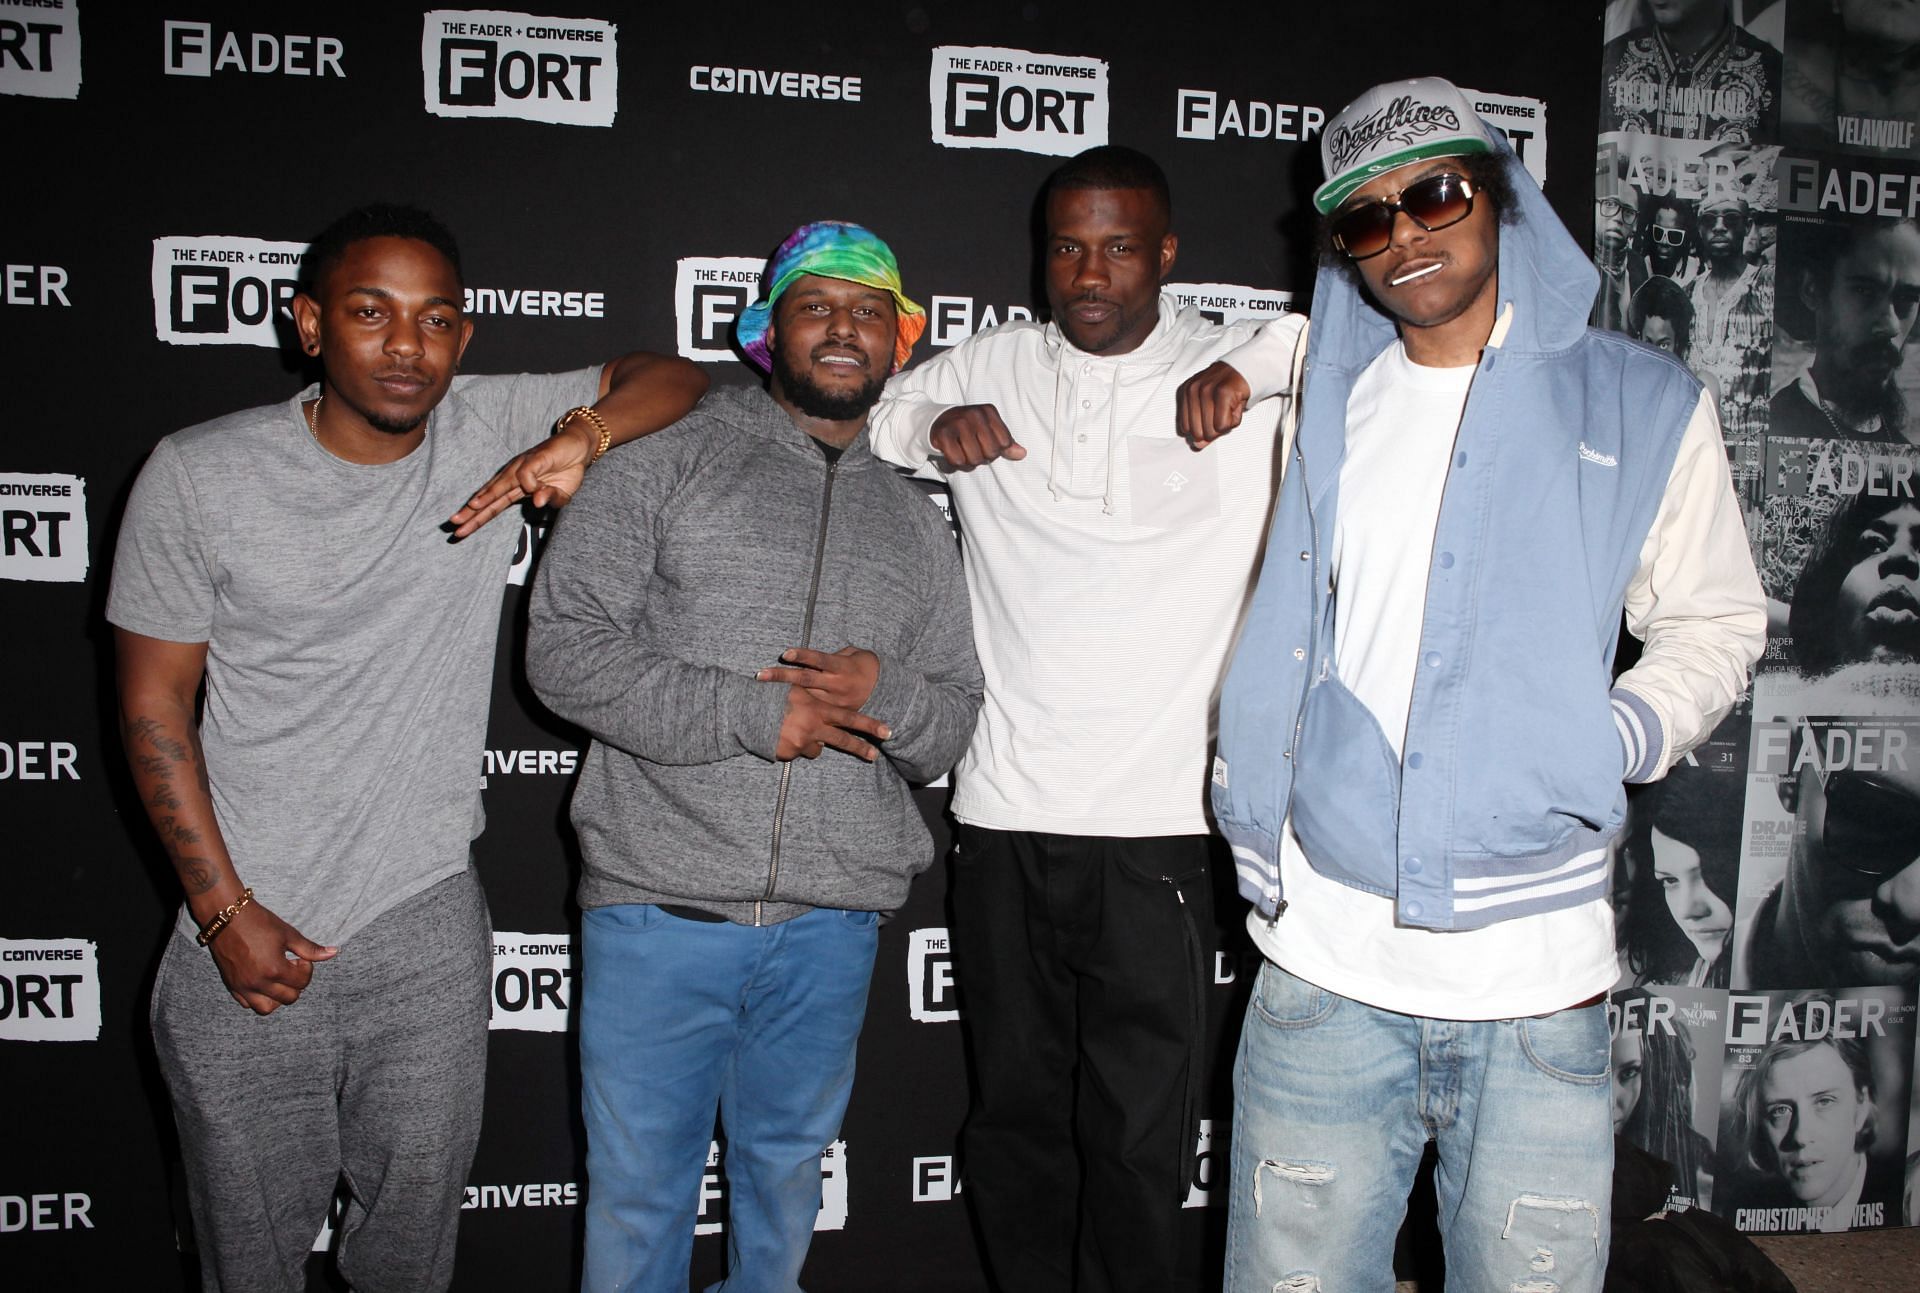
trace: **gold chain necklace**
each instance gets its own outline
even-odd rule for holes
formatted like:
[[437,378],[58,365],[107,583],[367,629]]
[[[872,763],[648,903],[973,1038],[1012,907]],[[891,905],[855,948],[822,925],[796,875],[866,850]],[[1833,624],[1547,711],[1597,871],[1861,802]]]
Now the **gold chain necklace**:
[[324,445],[319,436],[317,428],[317,417],[320,406],[324,400],[324,391],[308,409],[308,421],[310,432],[317,443]]

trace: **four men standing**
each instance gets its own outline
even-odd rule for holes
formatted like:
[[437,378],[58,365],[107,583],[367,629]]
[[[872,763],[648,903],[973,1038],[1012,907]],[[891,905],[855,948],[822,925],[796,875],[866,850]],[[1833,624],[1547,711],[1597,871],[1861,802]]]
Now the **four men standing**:
[[[1237,629],[1212,801],[1266,958],[1237,1063],[1229,1286],[1264,1289],[1306,1271],[1331,1284],[1377,1282],[1387,1270],[1398,1208],[1423,1144],[1438,1139],[1449,1263],[1469,1286],[1523,1278],[1543,1251],[1563,1288],[1596,1288],[1604,1265],[1609,1128],[1602,993],[1613,983],[1604,847],[1624,819],[1622,781],[1657,778],[1732,702],[1765,628],[1711,403],[1679,365],[1586,331],[1597,278],[1539,194],[1452,86],[1432,79],[1375,88],[1328,125],[1329,261],[1297,439],[1268,529],[1279,456],[1277,402],[1292,388],[1300,321],[1223,329],[1159,294],[1178,249],[1159,168],[1139,153],[1098,148],[1048,182],[1041,249],[1053,324],[1010,324],[891,383],[922,325],[889,251],[864,229],[805,225],[775,254],[766,297],[741,323],[748,356],[771,371],[766,393],[731,391],[609,462],[583,488],[547,552],[535,591],[529,667],[536,691],[592,734],[572,812],[585,855],[581,1045],[589,1136],[589,1287],[684,1288],[698,1178],[717,1109],[728,1141],[732,1288],[794,1288],[820,1197],[817,1158],[839,1129],[881,913],[932,858],[909,789],[959,758],[954,883],[956,966],[965,995],[977,1100],[967,1128],[968,1186],[1002,1288],[1164,1289],[1187,1287],[1177,1211],[1194,1140],[1214,849],[1204,796],[1212,703]],[[317,505],[339,544],[272,556],[266,485],[226,479],[218,423],[165,441],[134,496],[108,612],[120,627],[125,728],[137,781],[190,895],[181,931],[215,947],[215,961],[162,969],[156,1028],[184,1136],[241,1155],[285,1151],[287,1136],[314,1170],[273,1218],[249,1209],[229,1287],[272,1287],[304,1247],[290,1238],[343,1166],[363,1211],[347,1224],[347,1251],[422,1265],[409,1287],[441,1287],[484,1066],[484,907],[465,865],[471,780],[444,750],[477,746],[499,591],[477,574],[446,604],[419,609],[418,555],[386,577],[365,533],[438,516],[433,488]],[[436,236],[383,230],[316,249],[300,332],[328,381],[311,405],[292,407],[341,491],[385,482],[351,464],[468,472],[425,416],[445,393],[471,325],[460,316],[457,262]],[[379,1095],[391,1082],[320,1088],[290,1134],[282,1106],[243,1099],[183,1041],[222,1021],[214,995],[264,1015],[336,981],[350,1000],[347,968],[423,986],[402,1061],[455,1088],[409,1165],[422,1199],[412,1218],[365,1181],[367,1136],[383,1146],[416,1135]],[[566,495],[609,443],[674,421],[686,399],[622,397],[629,377],[660,361],[624,359],[599,380],[604,400],[561,417],[561,446],[518,461],[454,517],[469,532],[517,497]],[[396,748],[361,810],[351,785],[282,801],[287,743],[325,747],[387,725]],[[592,375],[465,384],[472,420],[542,429],[596,391]],[[878,458],[946,476],[965,536],[966,582],[939,515]],[[369,1047],[347,1015],[288,1045],[288,1072]],[[409,624],[462,651],[458,711],[427,644],[395,645]],[[232,1209],[210,1165],[195,1208],[211,1236]],[[338,631],[289,630],[287,608],[336,603]],[[1618,617],[1647,647],[1608,691]],[[192,691],[208,678],[208,718],[195,734]]]

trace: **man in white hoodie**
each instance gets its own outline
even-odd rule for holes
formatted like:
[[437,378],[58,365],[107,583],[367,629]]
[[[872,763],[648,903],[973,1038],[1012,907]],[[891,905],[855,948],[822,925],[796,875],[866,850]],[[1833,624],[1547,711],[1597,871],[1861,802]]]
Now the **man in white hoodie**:
[[[964,1142],[968,1186],[993,1276],[1001,1290],[1173,1290],[1195,1286],[1178,1223],[1195,1143],[1213,930],[1207,780],[1213,701],[1255,567],[1276,476],[1277,403],[1241,385],[1196,422],[1242,428],[1210,448],[1175,431],[1180,384],[1256,334],[1256,324],[1220,326],[1160,293],[1177,253],[1166,180],[1154,161],[1126,147],[1100,147],[1070,160],[1048,180],[1042,254],[1052,323],[1017,321],[984,332],[892,381],[869,422],[876,454],[947,482],[959,522],[987,695],[978,728],[955,773],[954,951],[976,1085]],[[1257,330],[1286,373],[1302,320],[1288,315]]]

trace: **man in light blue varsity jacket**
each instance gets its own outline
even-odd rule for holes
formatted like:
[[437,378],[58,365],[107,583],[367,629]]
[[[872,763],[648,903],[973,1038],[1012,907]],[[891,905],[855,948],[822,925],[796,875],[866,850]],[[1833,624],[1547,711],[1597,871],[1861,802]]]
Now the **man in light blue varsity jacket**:
[[[1425,1142],[1438,1142],[1440,1212],[1450,1283],[1485,1290],[1548,1280],[1567,1293],[1600,1288],[1606,1253],[1611,1150],[1605,993],[1616,976],[1605,848],[1624,823],[1624,782],[1652,780],[1709,732],[1739,694],[1764,642],[1764,610],[1711,401],[1680,363],[1618,335],[1586,329],[1597,273],[1508,149],[1451,83],[1429,77],[1368,90],[1323,132],[1327,180],[1314,199],[1327,219],[1302,407],[1258,589],[1223,694],[1213,796],[1265,958],[1237,1055],[1228,1288],[1264,1291],[1311,1274],[1327,1289],[1392,1289],[1392,1244]],[[1622,611],[1644,652],[1617,680],[1611,669]],[[1237,352],[1225,357],[1257,395],[1282,378]]]

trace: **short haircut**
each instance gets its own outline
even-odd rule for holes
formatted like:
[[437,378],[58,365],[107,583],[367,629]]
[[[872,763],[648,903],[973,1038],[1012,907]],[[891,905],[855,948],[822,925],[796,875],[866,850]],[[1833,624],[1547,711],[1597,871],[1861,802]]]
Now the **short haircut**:
[[1869,524],[1903,507],[1920,507],[1920,498],[1912,494],[1873,495],[1864,489],[1832,513],[1823,532],[1816,539],[1794,586],[1788,619],[1791,659],[1804,675],[1815,678],[1852,662],[1847,655],[1850,626],[1834,612],[1841,584],[1862,558],[1855,542]]
[[1629,303],[1627,321],[1629,334],[1637,339],[1642,335],[1648,317],[1664,318],[1672,325],[1675,335],[1674,354],[1684,360],[1690,352],[1691,330],[1694,318],[1694,310],[1687,292],[1673,280],[1656,274],[1633,293]]
[[1043,203],[1060,191],[1146,190],[1153,194],[1171,227],[1172,207],[1170,188],[1162,168],[1145,153],[1120,145],[1103,145],[1086,150],[1069,159],[1049,176],[1043,192]]
[[[1857,1098],[1867,1106],[1868,1114],[1855,1138],[1854,1151],[1865,1152],[1876,1140],[1877,1120],[1871,1064],[1862,1040],[1829,1036],[1819,1040],[1780,1040],[1768,1043],[1751,1069],[1741,1075],[1736,1092],[1736,1112],[1743,1134],[1736,1149],[1744,1152],[1746,1166],[1773,1175],[1781,1174],[1777,1154],[1766,1132],[1765,1111],[1760,1090],[1774,1066],[1783,1061],[1825,1046],[1835,1051],[1847,1068]],[[1832,1007],[1834,998],[1823,993],[1806,993],[1792,999],[1795,1009],[1818,1000]]]
[[316,296],[326,274],[343,258],[348,248],[361,241],[381,237],[408,238],[426,243],[446,257],[459,283],[465,287],[458,246],[450,230],[434,216],[420,208],[394,203],[374,203],[351,210],[335,219],[312,240],[303,265],[302,288]]
[[[1520,164],[1499,152],[1461,154],[1451,159],[1472,185],[1475,203],[1489,202],[1502,224],[1517,224],[1520,219],[1512,169]],[[1341,208],[1320,217],[1317,237],[1319,256],[1323,264],[1333,266],[1354,282],[1361,282],[1357,263],[1336,248],[1331,237],[1331,226],[1341,213]]]

